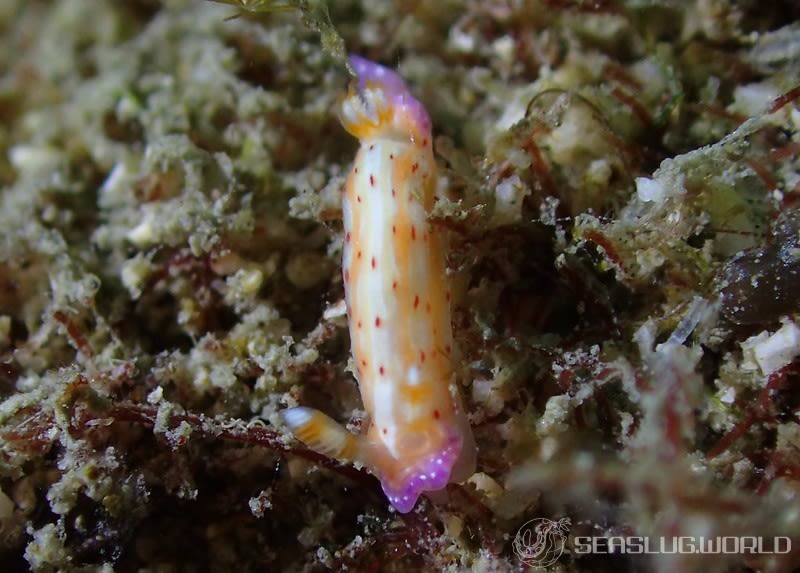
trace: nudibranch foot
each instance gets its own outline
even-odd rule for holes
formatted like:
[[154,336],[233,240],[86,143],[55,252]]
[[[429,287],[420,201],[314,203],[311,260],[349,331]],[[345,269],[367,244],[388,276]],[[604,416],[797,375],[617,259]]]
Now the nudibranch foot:
[[437,491],[445,488],[451,480],[452,470],[458,459],[462,444],[460,440],[455,439],[449,446],[419,461],[412,467],[404,471],[401,481],[382,479],[382,486],[385,494],[391,503],[399,512],[404,513],[411,511],[422,493],[428,491]]

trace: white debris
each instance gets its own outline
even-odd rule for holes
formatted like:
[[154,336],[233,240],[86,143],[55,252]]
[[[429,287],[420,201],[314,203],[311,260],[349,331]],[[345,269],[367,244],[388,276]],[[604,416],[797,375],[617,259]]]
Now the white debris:
[[650,202],[663,203],[666,197],[665,187],[658,181],[645,177],[637,177],[635,181],[637,194],[639,199],[644,202]]
[[149,404],[153,405],[157,405],[162,400],[163,396],[163,386],[158,386],[147,395],[146,399]]
[[763,374],[769,375],[792,362],[800,353],[800,328],[791,320],[785,319],[781,328],[771,335],[767,330],[747,339],[741,343],[743,358],[742,369],[753,370],[760,369]]
[[754,116],[765,112],[767,109],[780,94],[780,90],[770,82],[761,82],[737,86],[734,90],[734,102],[728,108],[729,111],[742,114],[748,116]]
[[736,390],[733,386],[729,386],[719,395],[719,399],[722,403],[730,405],[734,404],[736,397]]
[[155,214],[152,210],[147,210],[138,225],[129,231],[126,236],[131,243],[138,247],[143,248],[150,246],[157,241],[157,237],[155,221]]
[[496,186],[495,191],[496,201],[493,222],[497,226],[514,223],[519,221],[521,217],[521,211],[524,198],[532,192],[523,181],[516,175],[512,176],[503,180]]

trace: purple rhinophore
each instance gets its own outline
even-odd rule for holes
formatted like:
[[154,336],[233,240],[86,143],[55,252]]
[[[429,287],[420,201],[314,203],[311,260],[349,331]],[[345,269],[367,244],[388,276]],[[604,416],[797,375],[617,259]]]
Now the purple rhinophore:
[[409,116],[422,132],[429,133],[431,129],[430,117],[422,104],[412,94],[405,80],[396,72],[386,67],[356,55],[350,55],[348,60],[358,76],[358,92],[363,93],[367,82],[380,85],[384,92],[386,98],[392,102],[403,115]]
[[391,97],[399,93],[410,94],[408,86],[403,78],[396,72],[386,67],[356,55],[349,55],[349,61],[356,73],[359,81],[358,91],[364,91],[366,81],[380,83],[386,91],[387,95]]

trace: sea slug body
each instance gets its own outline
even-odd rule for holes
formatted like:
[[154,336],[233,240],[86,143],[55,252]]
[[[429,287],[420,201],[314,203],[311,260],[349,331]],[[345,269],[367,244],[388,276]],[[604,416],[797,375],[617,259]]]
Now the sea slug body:
[[442,240],[426,218],[433,205],[436,180],[429,116],[421,103],[412,96],[405,81],[394,71],[354,55],[349,60],[359,79],[340,103],[340,117],[344,128],[362,142],[347,182],[343,201],[344,239],[343,271],[352,350],[360,392],[371,422],[365,434],[356,436],[319,411],[304,407],[285,410],[282,417],[297,438],[316,451],[339,459],[362,462],[378,477],[389,500],[398,511],[410,512],[422,492],[440,490],[450,482],[466,479],[474,470],[475,446],[453,373],[450,304]]

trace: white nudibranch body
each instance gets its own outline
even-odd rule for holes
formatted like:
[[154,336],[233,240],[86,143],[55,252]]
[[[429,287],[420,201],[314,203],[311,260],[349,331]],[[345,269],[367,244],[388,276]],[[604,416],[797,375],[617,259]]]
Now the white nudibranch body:
[[343,268],[352,349],[361,396],[371,421],[366,434],[357,437],[319,411],[303,407],[286,410],[283,418],[298,438],[314,450],[339,459],[363,462],[380,480],[392,505],[403,513],[411,510],[422,492],[442,489],[451,481],[465,480],[474,470],[475,446],[453,373],[452,360],[453,349],[450,302],[442,240],[427,218],[433,205],[436,179],[429,117],[398,73],[353,55],[350,61],[360,80],[342,101],[340,115],[344,127],[362,142],[344,193],[343,208],[345,238]]

